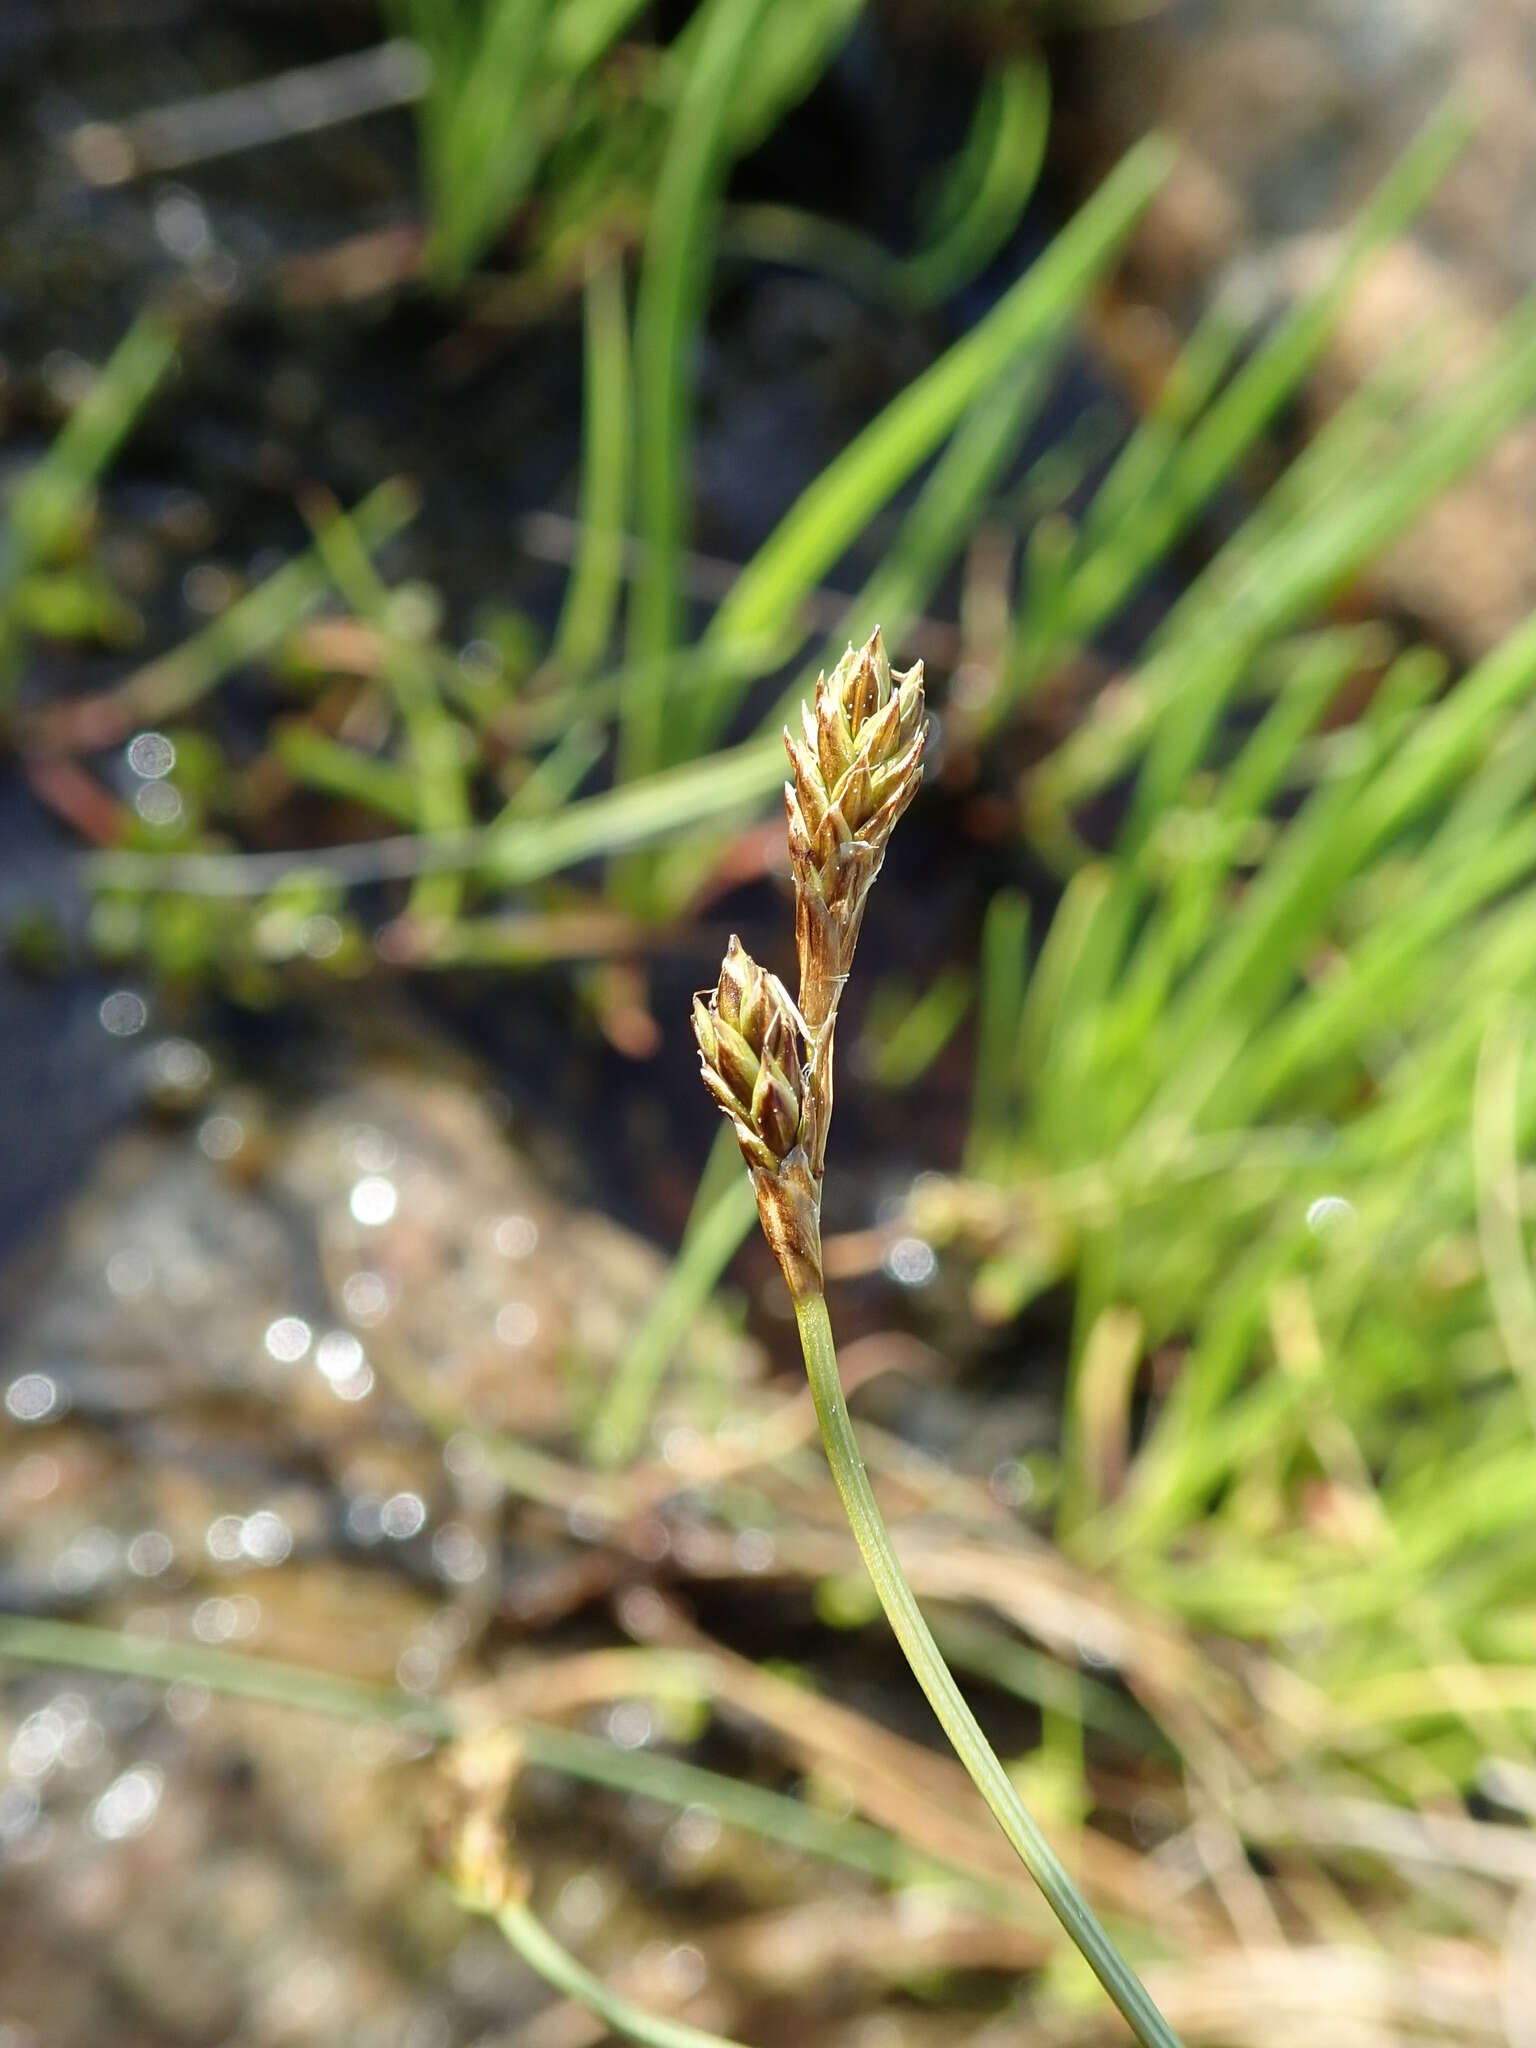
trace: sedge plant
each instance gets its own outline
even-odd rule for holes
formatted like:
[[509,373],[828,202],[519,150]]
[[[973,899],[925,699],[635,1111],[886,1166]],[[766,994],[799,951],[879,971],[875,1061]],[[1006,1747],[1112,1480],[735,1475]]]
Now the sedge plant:
[[824,1288],[820,1235],[820,1205],[832,1104],[835,1023],[869,894],[893,829],[920,785],[927,732],[922,663],[893,674],[878,630],[817,680],[813,702],[802,707],[803,737],[785,733],[793,774],[785,793],[796,907],[799,1001],[732,936],[714,992],[695,998],[693,1020],[705,1086],[733,1125],[755,1193],[760,1222],[792,1297],[817,1418],[832,1475],[868,1573],[908,1663],[960,1759],[1051,1908],[1145,2048],[1174,2048],[1176,2038],[1025,1807],[949,1669],[901,1567],[863,1462],[842,1387]]

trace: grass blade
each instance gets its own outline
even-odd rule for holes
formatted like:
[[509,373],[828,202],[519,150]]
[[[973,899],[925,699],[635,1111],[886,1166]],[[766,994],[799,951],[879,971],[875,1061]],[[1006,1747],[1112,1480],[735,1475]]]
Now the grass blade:
[[589,268],[584,303],[584,410],[580,548],[567,588],[551,651],[551,660],[568,677],[583,677],[599,663],[608,646],[621,591],[630,490],[633,397],[622,262],[615,253],[600,254]]
[[[709,627],[706,640],[713,644],[786,640],[793,635],[802,601],[890,496],[937,447],[962,415],[1011,363],[1060,334],[1157,190],[1172,160],[1171,144],[1153,135],[1128,154],[1045,253],[982,321],[900,394],[805,491],[742,573]],[[717,705],[712,723],[717,731],[729,705]]]
[[636,1454],[662,1378],[685,1332],[706,1303],[756,1222],[756,1204],[750,1180],[740,1172],[739,1155],[731,1131],[721,1128],[701,1179],[679,1252],[650,1312],[624,1357],[588,1434],[587,1450],[594,1463],[611,1468],[627,1462]]
[[[692,370],[713,241],[711,219],[728,163],[727,116],[730,98],[767,11],[767,0],[710,0],[697,31],[698,44],[676,112],[652,201],[636,311],[636,364],[638,395],[638,524],[644,550],[629,617],[629,655],[640,661],[665,655],[677,641],[679,620],[678,563],[686,524],[685,497],[692,444]],[[679,735],[668,734],[660,695],[633,693],[625,707],[619,761],[625,778],[652,771],[689,752]]]

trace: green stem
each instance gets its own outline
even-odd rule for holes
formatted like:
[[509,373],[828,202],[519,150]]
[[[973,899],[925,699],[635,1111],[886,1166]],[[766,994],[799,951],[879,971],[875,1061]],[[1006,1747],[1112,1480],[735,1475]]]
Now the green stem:
[[631,489],[631,450],[633,435],[632,375],[622,259],[614,249],[599,251],[588,273],[584,301],[584,419],[579,544],[551,650],[554,663],[567,678],[587,676],[603,660],[623,586],[625,529]]
[[864,1563],[905,1656],[954,1749],[1054,1913],[1145,2048],[1179,2048],[1178,2040],[1129,1966],[1125,1962],[1027,1810],[967,1704],[928,1627],[900,1565],[864,1467],[840,1381],[832,1331],[824,1297],[815,1292],[796,1300],[795,1308],[811,1390],[830,1467]]
[[[796,1797],[652,1751],[629,1753],[588,1734],[530,1718],[512,1718],[526,1763],[578,1781],[676,1806],[710,1808],[726,1826],[870,1877],[886,1887],[946,1887],[958,1901],[1001,1921],[1018,1922],[1019,1903],[1012,1891],[963,1866],[933,1860],[879,1826],[828,1814]],[[213,1692],[347,1720],[407,1724],[448,1743],[469,1732],[451,1700],[418,1697],[384,1684],[353,1680],[255,1655],[130,1635],[121,1629],[0,1613],[0,1668],[12,1661],[136,1677],[155,1683],[198,1682]],[[662,1652],[634,1653],[635,1690],[692,1704],[707,1685],[707,1672],[693,1660]]]
[[584,1968],[576,1958],[563,1948],[525,1905],[515,1903],[492,1908],[475,1893],[461,1890],[458,1894],[461,1904],[490,1916],[510,1945],[550,1985],[597,2016],[615,2033],[653,2048],[740,2048],[738,2043],[693,2025],[654,2014],[628,2000]]

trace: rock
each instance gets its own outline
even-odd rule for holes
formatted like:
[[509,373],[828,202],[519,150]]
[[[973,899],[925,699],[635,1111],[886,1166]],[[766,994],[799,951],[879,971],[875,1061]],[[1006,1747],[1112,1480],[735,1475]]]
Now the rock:
[[[470,1459],[450,1455],[390,1386],[390,1370],[415,1376],[445,1410],[556,1448],[570,1432],[569,1388],[601,1389],[645,1313],[666,1269],[660,1255],[611,1223],[554,1199],[506,1136],[477,1083],[446,1064],[363,1061],[322,1084],[229,1094],[184,1128],[133,1132],[114,1145],[60,1227],[52,1262],[16,1312],[0,1378],[10,1412],[0,1439],[0,1605],[76,1617],[169,1641],[252,1652],[354,1680],[393,1682],[424,1694],[485,1674],[479,1643],[501,1600],[503,1559],[554,1567],[573,1546],[559,1517],[509,1510]],[[501,2012],[544,2001],[519,1964],[467,1975],[454,1962],[471,1929],[424,1863],[426,1781],[418,1732],[112,1678],[0,1665],[0,2040],[89,2048],[102,2041],[450,2048],[481,2033],[491,1979]],[[752,1351],[708,1318],[688,1342],[715,1372],[754,1370]]]

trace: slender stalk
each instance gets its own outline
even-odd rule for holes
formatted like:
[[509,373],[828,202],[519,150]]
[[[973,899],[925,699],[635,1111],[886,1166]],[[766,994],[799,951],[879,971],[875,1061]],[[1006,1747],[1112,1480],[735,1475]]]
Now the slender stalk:
[[840,1381],[832,1332],[824,1295],[814,1291],[796,1297],[795,1309],[808,1376],[829,1464],[851,1528],[882,1605],[909,1664],[959,1758],[1051,1908],[1144,2048],[1178,2048],[1177,2038],[1117,1949],[1023,1804],[965,1700],[930,1631],[899,1562],[864,1467]]
[[649,2048],[740,2048],[736,2042],[696,2026],[653,2013],[631,2002],[590,1972],[556,1941],[526,1905],[516,1902],[493,1906],[474,1892],[460,1888],[460,1903],[491,1918],[514,1950],[550,1985],[598,2017],[614,2032]]
[[[519,1715],[510,1719],[526,1763],[581,1782],[675,1806],[710,1808],[726,1826],[864,1875],[887,1887],[942,1887],[959,1902],[999,1920],[1018,1922],[1018,1900],[1012,1891],[963,1866],[933,1859],[878,1825],[825,1814],[800,1798],[659,1753],[626,1751],[579,1731]],[[353,1680],[255,1655],[135,1636],[123,1630],[27,1616],[0,1615],[0,1670],[10,1661],[129,1676],[160,1684],[193,1681],[218,1694],[353,1721],[408,1725],[449,1743],[470,1733],[474,1721],[449,1699],[422,1698],[384,1684]],[[669,1692],[668,1665],[635,1664],[636,1686],[660,1698]],[[687,1674],[687,1689],[695,1697],[703,1672]]]
[[917,792],[928,733],[921,662],[904,674],[891,671],[878,626],[860,650],[851,646],[802,709],[801,738],[784,732],[794,778],[785,790],[789,853],[795,888],[799,1003],[731,937],[714,992],[694,997],[693,1025],[705,1088],[729,1119],[749,1172],[761,1223],[795,1305],[813,1399],[832,1473],[867,1569],[904,1653],[953,1746],[1044,1898],[1145,2048],[1178,2048],[1177,2040],[1025,1809],[967,1705],[904,1577],[867,1478],[843,1394],[823,1291],[820,1216],[827,1134],[833,1105],[834,1026],[868,898],[893,828]]

